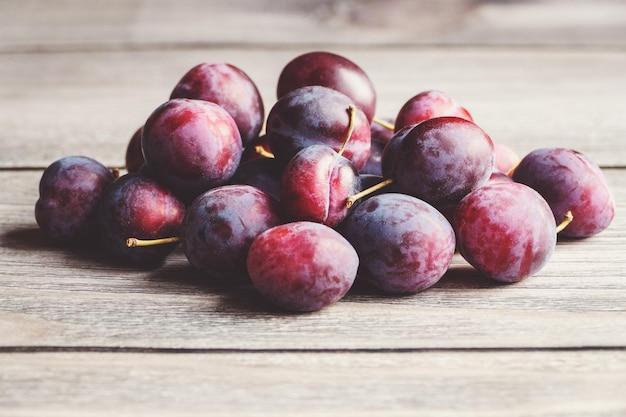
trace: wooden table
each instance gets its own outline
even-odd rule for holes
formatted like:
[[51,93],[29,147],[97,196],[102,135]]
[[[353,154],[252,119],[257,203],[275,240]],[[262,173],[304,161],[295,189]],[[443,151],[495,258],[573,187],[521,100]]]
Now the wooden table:
[[[626,147],[626,5],[621,0],[512,2],[468,1],[415,2],[407,0],[324,2],[108,0],[83,1],[8,0],[0,2],[0,401],[0,416],[308,415],[507,416],[626,416]],[[174,84],[191,66],[204,61],[226,61],[241,67],[257,82],[268,110],[273,105],[277,76],[284,65],[299,53],[321,49],[343,54],[365,68],[378,89],[378,116],[393,116],[408,98],[426,89],[442,89],[467,107],[491,137],[523,154],[542,146],[577,148],[603,167],[617,201],[617,217],[602,234],[585,240],[560,242],[549,264],[538,274],[514,285],[498,285],[476,273],[459,256],[436,287],[412,296],[394,297],[356,288],[337,304],[313,314],[285,314],[272,309],[250,286],[233,288],[207,282],[177,250],[160,269],[144,271],[113,265],[104,254],[88,249],[73,251],[52,244],[36,226],[33,210],[42,169],[58,158],[72,154],[89,155],[110,166],[123,166],[127,141],[155,107],[167,99]]]

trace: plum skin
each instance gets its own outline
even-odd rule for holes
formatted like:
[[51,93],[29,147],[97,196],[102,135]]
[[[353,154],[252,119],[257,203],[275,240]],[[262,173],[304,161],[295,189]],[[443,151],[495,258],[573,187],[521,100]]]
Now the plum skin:
[[280,201],[285,211],[286,218],[291,221],[301,221],[305,220],[318,222],[335,228],[344,219],[348,212],[346,204],[346,199],[360,191],[360,177],[350,161],[338,154],[328,146],[322,145],[311,145],[294,156],[286,166],[282,176]]
[[223,108],[213,102],[191,99],[172,99],[157,107],[149,117],[144,125],[141,143],[146,163],[160,180],[176,192],[194,197],[207,190],[224,183],[233,175],[240,161],[242,153],[242,144],[240,135],[234,120]]
[[286,310],[301,312],[317,311],[340,300],[351,288],[357,273],[359,261],[357,253],[347,240],[333,229],[319,223],[302,221],[283,224],[267,230],[259,235],[251,245],[247,259],[248,272],[255,288],[271,303]]
[[98,205],[98,227],[100,235],[105,246],[116,259],[137,266],[153,267],[158,265],[170,253],[178,246],[178,242],[146,247],[128,247],[126,243],[127,238],[154,239],[176,237],[180,236],[186,209],[185,205],[167,188],[155,180],[136,173],[129,173],[119,178],[107,187]]
[[416,124],[429,119],[438,117],[451,116],[459,117],[467,120],[473,123],[473,119],[468,111],[453,99],[441,91],[433,90],[428,90],[420,93],[408,100],[401,108],[396,116],[395,127],[396,132],[406,126]]
[[539,192],[549,204],[557,223],[561,223],[568,211],[572,212],[573,220],[559,235],[576,238],[586,238],[601,232],[609,226],[615,215],[615,202],[607,180],[599,166],[584,155],[574,150],[563,148],[539,148],[524,156],[512,174],[514,180],[527,185]]
[[383,154],[382,164],[383,174],[386,178],[392,178],[398,191],[417,197],[437,207],[457,203],[471,191],[486,183],[495,165],[495,152],[492,140],[482,129],[472,122],[456,117],[438,117],[400,129],[388,144],[390,155],[386,155],[387,149]]
[[141,146],[141,139],[143,131],[143,126],[140,126],[134,133],[131,137],[128,143],[125,156],[125,165],[128,173],[133,173],[138,172],[145,163],[145,160]]
[[257,87],[250,77],[239,68],[231,64],[218,62],[212,63],[205,62],[197,65],[192,68],[181,78],[172,91],[170,99],[179,98],[186,98],[210,101],[222,106],[233,118],[239,130],[243,144],[246,145],[256,138],[261,131],[264,119],[264,107],[262,99]]
[[[329,146],[338,152],[346,140],[346,135],[350,121],[348,109],[353,103],[345,94],[323,86],[306,86],[289,92],[274,104],[268,115],[266,129],[270,148],[276,159],[286,164],[302,149],[313,144],[321,144]],[[357,106],[354,113],[354,128],[342,155],[351,161],[357,170],[361,169],[366,163],[370,155],[371,147],[371,131],[370,124],[363,112]]]
[[183,227],[184,232],[183,247],[184,253],[191,264],[205,273],[209,278],[225,281],[241,282],[247,278],[246,259],[250,245],[261,232],[282,223],[279,204],[268,193],[249,185],[226,185],[212,189],[198,196],[188,208]]
[[67,156],[52,163],[45,169],[39,184],[39,197],[35,205],[35,219],[41,229],[54,239],[68,243],[84,242],[88,240],[93,240],[97,230],[97,205],[104,191],[115,179],[115,175],[107,168],[99,162],[91,158],[83,156]]
[[462,256],[482,274],[495,280],[507,283],[517,282],[535,274],[545,266],[556,248],[556,223],[549,206],[540,194],[528,186],[513,182],[495,182],[484,186],[468,194],[457,206],[453,215],[453,222],[457,233],[458,249]]
[[382,291],[393,294],[409,294],[425,290],[438,282],[448,269],[455,251],[455,235],[451,225],[441,213],[427,203],[411,196],[395,193],[387,193],[371,197],[357,206],[349,215],[341,226],[341,232],[355,248],[361,260],[358,277],[366,280]]
[[343,56],[325,51],[312,51],[296,57],[286,64],[279,76],[277,84],[277,94],[278,100],[297,88],[314,85],[328,87],[343,93],[347,96],[363,111],[370,122],[374,119],[376,108],[376,92],[371,80],[361,67]]

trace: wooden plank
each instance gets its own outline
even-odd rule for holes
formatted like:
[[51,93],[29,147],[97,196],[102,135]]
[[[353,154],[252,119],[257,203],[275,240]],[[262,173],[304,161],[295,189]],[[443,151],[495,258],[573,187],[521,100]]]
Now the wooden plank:
[[[350,48],[328,48],[350,58],[363,67],[378,88],[378,116],[394,116],[407,99],[427,89],[442,89],[467,107],[476,120],[495,140],[509,145],[522,155],[537,147],[558,146],[574,148],[584,153],[603,166],[623,166],[626,156],[623,140],[624,126],[622,116],[626,111],[623,93],[626,89],[626,54],[619,51],[571,51],[530,49],[516,50],[485,48],[385,48],[362,50]],[[233,63],[246,71],[259,86],[268,112],[275,101],[275,87],[280,71],[289,60],[308,49],[301,47],[274,49],[192,49],[98,53],[6,54],[0,60],[0,148],[0,167],[44,167],[60,157],[72,154],[85,154],[113,166],[122,166],[127,143],[132,134],[158,105],[167,100],[174,85],[190,67],[204,61],[223,61]]]
[[448,0],[416,2],[412,0],[324,1],[251,0],[241,1],[214,0],[209,3],[198,0],[180,0],[174,5],[163,0],[98,0],[87,3],[77,0],[57,0],[52,7],[46,0],[7,0],[0,3],[0,50],[46,50],[125,47],[190,44],[270,44],[283,45],[306,44],[346,44],[361,45],[384,44],[409,44],[570,45],[626,45],[626,6],[621,0],[597,0],[593,2],[556,0],[506,2],[486,0]]
[[[619,215],[609,229],[594,238],[560,244],[548,265],[537,275],[514,285],[498,285],[478,275],[458,256],[451,269],[437,286],[420,294],[403,297],[385,296],[364,286],[357,286],[339,303],[317,313],[298,315],[281,313],[263,300],[252,287],[219,285],[207,281],[190,266],[180,251],[173,254],[163,267],[149,271],[137,271],[113,263],[99,250],[71,250],[55,246],[45,239],[34,223],[33,211],[40,171],[0,171],[0,258],[0,346],[64,346],[250,349],[338,349],[481,348],[626,347],[626,262],[624,258],[626,219]],[[626,184],[623,170],[606,170],[615,194],[619,212],[626,210]]]
[[592,415],[596,417],[620,416],[626,414],[626,351],[579,351],[539,352],[367,352],[193,353],[164,354],[160,353],[0,353],[1,380],[0,414],[15,416],[102,416],[114,414],[121,416],[175,415],[256,416],[300,415],[383,416],[516,416],[571,417]]

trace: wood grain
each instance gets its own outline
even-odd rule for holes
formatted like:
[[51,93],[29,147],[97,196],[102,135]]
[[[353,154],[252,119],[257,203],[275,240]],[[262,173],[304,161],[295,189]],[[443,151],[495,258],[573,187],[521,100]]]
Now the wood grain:
[[[423,90],[436,89],[446,92],[469,109],[477,123],[490,134],[493,140],[509,145],[521,156],[538,147],[557,146],[577,149],[604,167],[622,166],[626,160],[626,149],[623,145],[624,130],[622,116],[626,111],[623,93],[626,89],[626,54],[615,51],[516,50],[484,48],[413,49],[395,48],[360,50],[332,48],[352,59],[368,72],[378,90],[378,116],[395,116],[405,101]],[[220,49],[38,54],[11,54],[0,61],[0,131],[0,168],[44,167],[63,156],[79,154],[93,157],[108,165],[122,167],[127,144],[131,136],[157,106],[168,99],[174,85],[190,67],[204,61],[221,61],[233,63],[248,73],[257,84],[263,96],[267,114],[275,101],[275,86],[281,70],[288,61],[308,48],[279,49]]]
[[114,414],[122,416],[205,415],[229,416],[326,415],[357,416],[510,416],[597,417],[620,416],[626,412],[626,351],[573,351],[551,352],[526,352],[430,352],[382,353],[378,352],[346,353],[318,352],[165,354],[161,353],[22,353],[0,354],[2,373],[0,380],[0,410],[10,416],[101,416]]
[[6,0],[0,3],[0,51],[33,51],[136,48],[141,47],[175,47],[182,44],[205,45],[321,45],[449,45],[513,45],[624,46],[626,42],[626,5],[620,0],[569,1],[565,0],[521,1],[467,0],[344,0],[305,0],[294,2],[287,0],[247,0],[234,2],[225,0],[183,0],[173,3],[162,0],[93,0],[88,3],[78,0],[56,0],[54,9],[44,0]]
[[[626,220],[620,215],[603,234],[587,240],[561,242],[549,263],[539,274],[515,285],[500,285],[480,277],[457,255],[451,269],[438,285],[423,293],[404,297],[385,296],[364,285],[356,286],[342,302],[316,313],[300,315],[283,313],[269,306],[250,285],[234,287],[211,283],[189,265],[181,251],[175,252],[161,268],[148,271],[135,270],[116,264],[100,249],[73,250],[56,246],[37,229],[32,214],[40,171],[0,171],[0,180],[5,186],[0,193],[0,291],[3,301],[0,306],[0,346],[135,347],[235,349],[361,349],[470,348],[626,347],[626,268],[624,234]],[[618,213],[626,209],[626,185],[622,170],[606,170],[618,203]]]

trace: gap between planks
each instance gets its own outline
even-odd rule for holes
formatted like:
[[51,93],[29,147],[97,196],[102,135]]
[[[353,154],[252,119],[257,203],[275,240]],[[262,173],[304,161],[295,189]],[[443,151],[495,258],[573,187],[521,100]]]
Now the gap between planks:
[[116,353],[139,354],[268,354],[284,353],[295,354],[376,354],[386,353],[401,354],[428,353],[468,353],[527,352],[551,352],[555,353],[562,352],[626,351],[626,346],[606,346],[598,345],[593,346],[515,347],[487,347],[483,348],[473,347],[437,347],[415,348],[313,348],[309,349],[301,348],[265,348],[261,349],[247,348],[240,349],[234,348],[166,348],[144,347],[116,347],[94,346],[0,346],[0,354],[15,353]]

